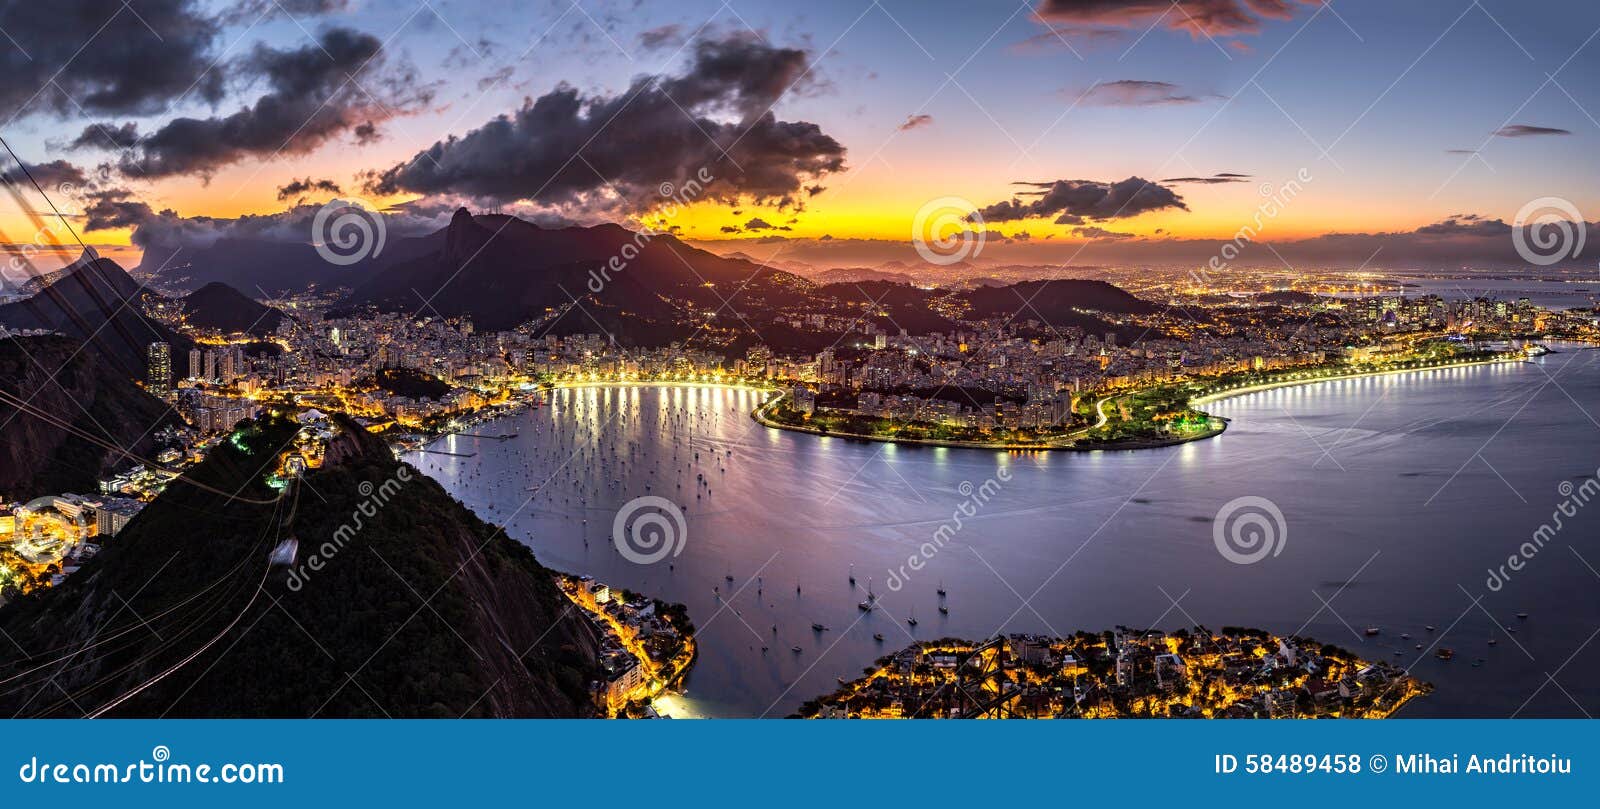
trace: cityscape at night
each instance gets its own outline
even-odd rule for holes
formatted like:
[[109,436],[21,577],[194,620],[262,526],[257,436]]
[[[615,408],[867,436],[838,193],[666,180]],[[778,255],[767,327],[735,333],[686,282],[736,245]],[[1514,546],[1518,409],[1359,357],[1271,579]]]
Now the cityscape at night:
[[[1600,7],[1578,1],[1024,0],[1015,3],[731,0],[72,0],[0,3],[0,705],[16,719],[1298,719],[1431,720],[1586,719],[1600,709],[1600,516],[1600,240]],[[1394,773],[1564,775],[1579,751],[1558,746],[1438,759],[1439,750],[1394,752]],[[1386,756],[1245,756],[1236,746],[1205,751],[1204,778],[1256,771],[1373,777],[1392,765]],[[283,764],[260,764],[249,777],[283,781]]]

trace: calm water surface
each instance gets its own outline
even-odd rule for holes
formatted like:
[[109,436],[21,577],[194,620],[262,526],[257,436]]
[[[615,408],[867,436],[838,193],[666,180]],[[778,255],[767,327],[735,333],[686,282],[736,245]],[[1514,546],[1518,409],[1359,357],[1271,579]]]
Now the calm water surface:
[[[1406,709],[1405,716],[1579,716],[1600,711],[1600,642],[1600,512],[1600,505],[1579,509],[1498,592],[1488,588],[1488,568],[1501,566],[1566,500],[1564,484],[1579,486],[1600,467],[1600,352],[1573,349],[1529,363],[1419,373],[1272,390],[1215,403],[1208,409],[1235,420],[1223,437],[1173,448],[1130,452],[1014,454],[857,443],[765,429],[748,419],[759,393],[722,389],[609,387],[556,391],[547,406],[474,429],[482,433],[517,432],[511,441],[446,436],[432,447],[473,457],[412,453],[407,457],[482,515],[532,547],[544,564],[689,605],[700,632],[701,655],[673,712],[693,716],[783,716],[911,640],[1027,631],[1057,634],[1129,626],[1243,625],[1308,636],[1410,667],[1438,690]],[[687,509],[686,547],[670,564],[634,565],[611,544],[612,521],[622,504],[645,494],[670,498]],[[1286,526],[1279,553],[1249,565],[1230,562],[1216,549],[1212,524],[1223,505],[1241,496],[1265,497],[1282,510]],[[993,478],[999,489],[953,527],[969,492]],[[918,572],[905,564],[948,523],[948,538]],[[1413,646],[1436,641],[1457,652],[1449,663]],[[860,612],[870,578],[882,610]],[[938,613],[942,582],[950,614]]]

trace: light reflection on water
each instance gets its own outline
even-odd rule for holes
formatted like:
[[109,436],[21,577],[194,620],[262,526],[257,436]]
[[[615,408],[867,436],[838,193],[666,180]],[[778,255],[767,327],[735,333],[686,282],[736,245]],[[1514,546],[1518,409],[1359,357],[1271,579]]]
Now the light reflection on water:
[[[1561,500],[1556,485],[1600,467],[1600,431],[1585,412],[1600,413],[1600,352],[1572,351],[1527,364],[1472,367],[1275,389],[1214,403],[1207,409],[1235,421],[1221,437],[1167,449],[1130,452],[1023,454],[862,443],[765,429],[747,417],[761,393],[710,388],[587,388],[556,391],[549,406],[474,431],[520,433],[508,442],[449,436],[435,446],[473,458],[413,453],[409,458],[491,522],[503,522],[548,565],[687,604],[700,630],[701,653],[681,703],[688,714],[716,716],[784,715],[911,640],[1035,630],[1059,634],[1117,626],[1245,625],[1314,637],[1374,658],[1406,663],[1440,689],[1406,711],[1411,716],[1583,715],[1561,690],[1540,684],[1600,626],[1600,581],[1577,557],[1600,566],[1600,513],[1580,513],[1502,592],[1487,592],[1484,573],[1523,543]],[[685,550],[671,562],[642,567],[624,560],[610,542],[612,520],[622,503],[650,493],[684,504],[689,527]],[[1283,553],[1247,567],[1226,562],[1213,544],[1211,519],[1225,502],[1242,495],[1266,497],[1281,507],[1289,526]],[[1012,475],[897,592],[885,585],[968,501],[961,486],[994,479],[1003,464]],[[1582,673],[1600,661],[1600,643],[1579,651],[1559,681],[1589,712],[1600,708],[1600,683]],[[1435,624],[1458,655],[1447,664],[1412,649]],[[882,610],[859,612],[870,576]],[[940,581],[948,591],[949,616],[938,613]]]

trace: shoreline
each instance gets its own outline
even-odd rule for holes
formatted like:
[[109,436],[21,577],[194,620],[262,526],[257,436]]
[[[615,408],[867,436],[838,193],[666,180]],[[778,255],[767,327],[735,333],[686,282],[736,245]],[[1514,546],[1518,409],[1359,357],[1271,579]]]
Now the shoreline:
[[1530,361],[1524,357],[1508,357],[1466,361],[1418,368],[1371,371],[1318,378],[1267,383],[1223,390],[1190,399],[1190,406],[1205,405],[1243,395],[1288,387],[1375,377],[1421,373],[1506,363],[1521,363]]
[[[1115,443],[1086,444],[1066,443],[1071,435],[1080,434],[1088,429],[1067,434],[1056,440],[1023,444],[1010,443],[888,437],[853,433],[831,432],[773,421],[765,412],[789,394],[777,389],[776,394],[751,412],[752,419],[769,428],[818,436],[870,442],[995,451],[1055,451],[1078,452],[1124,451],[1168,448],[1216,437],[1223,434],[1231,423],[1229,419],[1207,415],[1221,422],[1223,426],[1202,434],[1180,438],[1137,440]],[[1529,362],[1526,357],[1506,357],[1459,362],[1418,368],[1379,370],[1308,379],[1288,380],[1219,391],[1191,399],[1189,405],[1195,407],[1247,394],[1282,388],[1355,379],[1465,368],[1495,364]],[[1108,397],[1097,403],[1097,407],[1107,401]]]

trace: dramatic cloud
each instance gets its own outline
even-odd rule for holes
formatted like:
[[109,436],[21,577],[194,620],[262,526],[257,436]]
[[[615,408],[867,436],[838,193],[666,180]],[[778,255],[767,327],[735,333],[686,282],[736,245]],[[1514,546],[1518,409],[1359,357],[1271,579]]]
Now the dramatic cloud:
[[933,116],[929,114],[915,114],[907,117],[906,121],[897,128],[901,131],[906,131],[920,127],[931,125],[933,122]]
[[1571,131],[1565,129],[1519,124],[1515,124],[1501,127],[1493,133],[1495,136],[1513,138],[1537,136],[1561,136],[1572,135]]
[[812,87],[805,51],[770,46],[752,35],[697,41],[692,62],[682,76],[641,76],[622,94],[586,96],[566,84],[461,136],[453,136],[370,178],[371,192],[451,195],[497,204],[527,201],[538,205],[637,210],[660,201],[658,189],[669,183],[681,190],[691,181],[704,188],[698,198],[794,206],[821,188],[807,185],[844,167],[845,148],[813,123],[779,121],[769,109],[787,93]]
[[[305,154],[353,128],[364,140],[377,136],[374,123],[414,109],[430,100],[427,89],[419,89],[407,72],[377,75],[381,46],[376,36],[336,27],[323,33],[318,42],[290,50],[276,50],[260,45],[234,68],[239,72],[264,79],[270,89],[251,106],[224,117],[174,119],[140,139],[117,162],[123,173],[139,179],[195,174],[206,176],[218,169],[246,159]],[[94,144],[96,133],[86,132],[78,141]]]
[[87,125],[76,138],[66,145],[71,150],[86,149],[101,149],[111,151],[119,151],[131,148],[139,142],[138,124],[129,122],[120,125],[109,123],[95,123]]
[[1125,79],[1095,85],[1082,95],[1083,102],[1093,105],[1108,106],[1159,106],[1197,103],[1216,96],[1200,96],[1184,93],[1178,85],[1162,81],[1130,80]]
[[332,180],[304,178],[305,179],[294,179],[287,184],[278,188],[277,199],[281,201],[299,197],[311,191],[320,191],[335,194],[343,193],[339,185]]
[[1080,25],[1143,30],[1156,25],[1188,32],[1193,36],[1233,36],[1259,33],[1265,19],[1290,20],[1301,5],[1316,5],[1318,0],[1175,0],[1041,0],[1035,11],[1036,18],[1049,25]]
[[49,193],[54,193],[62,190],[63,186],[73,189],[83,188],[90,182],[83,169],[65,160],[56,160],[51,162],[28,165],[26,174],[19,166],[14,166],[0,174],[0,182],[9,185],[21,184],[31,189],[29,176]]
[[1146,212],[1170,208],[1188,210],[1182,199],[1176,192],[1157,183],[1137,177],[1131,177],[1114,183],[1083,180],[1062,180],[1046,183],[1017,183],[1037,190],[1020,192],[1017,197],[1037,197],[1029,201],[1015,198],[990,205],[979,212],[985,222],[1000,222],[1054,216],[1056,224],[1081,225],[1094,220],[1109,220],[1133,217]]
[[180,97],[215,103],[223,96],[223,71],[213,69],[213,49],[220,25],[193,0],[143,0],[135,8],[121,0],[76,0],[67,4],[47,2],[6,2],[0,17],[7,41],[0,52],[0,121],[40,113],[52,113],[63,117],[87,115],[147,115],[163,112]]
[[1251,179],[1251,175],[1226,172],[1222,172],[1206,177],[1185,177],[1167,178],[1160,181],[1165,184],[1178,184],[1182,183],[1197,184],[1219,184],[1247,182]]
[[[184,217],[169,209],[157,212],[126,189],[115,188],[86,194],[84,231],[89,232],[132,227],[131,243],[149,253],[168,253],[177,249],[191,250],[208,247],[224,237],[306,244],[314,232],[312,222],[322,205],[299,204],[278,213],[227,218],[202,216]],[[398,206],[382,213],[389,238],[421,235],[432,232],[448,223],[452,209]]]

